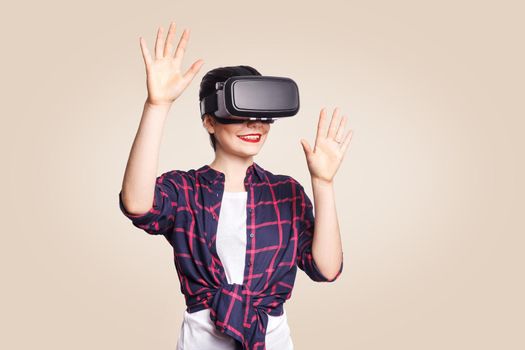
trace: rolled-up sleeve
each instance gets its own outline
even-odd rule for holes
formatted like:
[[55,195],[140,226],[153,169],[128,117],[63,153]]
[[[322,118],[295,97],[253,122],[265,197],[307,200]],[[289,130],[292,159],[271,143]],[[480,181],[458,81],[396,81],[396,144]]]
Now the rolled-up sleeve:
[[164,173],[156,178],[156,182],[152,207],[146,212],[142,214],[133,214],[127,211],[122,200],[122,189],[119,193],[119,203],[120,209],[124,215],[130,219],[133,225],[152,235],[166,234],[170,232],[174,229],[175,217],[177,209],[178,193],[178,187],[175,181],[175,170]]
[[336,276],[330,279],[323,275],[316,264],[312,254],[312,247],[315,223],[315,219],[312,202],[300,184],[294,180],[296,188],[296,213],[298,216],[295,221],[298,232],[297,259],[297,266],[307,274],[313,281],[320,282],[333,282],[341,275],[343,268],[343,261],[341,261],[340,268]]

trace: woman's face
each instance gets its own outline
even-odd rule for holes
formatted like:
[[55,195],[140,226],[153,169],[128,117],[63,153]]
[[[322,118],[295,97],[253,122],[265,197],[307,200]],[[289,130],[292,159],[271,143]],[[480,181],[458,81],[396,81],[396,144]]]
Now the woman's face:
[[242,157],[253,156],[258,154],[264,144],[270,130],[271,124],[266,123],[256,120],[248,120],[242,123],[230,124],[222,124],[218,122],[211,116],[206,116],[205,121],[205,126],[209,132],[214,134],[216,141],[217,150],[221,149],[222,151]]

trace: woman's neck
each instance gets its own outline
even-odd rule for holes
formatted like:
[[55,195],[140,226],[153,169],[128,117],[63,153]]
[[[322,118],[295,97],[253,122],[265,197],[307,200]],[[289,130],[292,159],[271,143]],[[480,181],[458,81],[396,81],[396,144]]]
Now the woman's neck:
[[248,167],[253,164],[253,157],[246,158],[242,159],[238,158],[234,159],[219,159],[216,157],[215,159],[209,166],[215,170],[220,172],[224,174],[225,178],[225,191],[230,192],[242,192],[246,191],[244,184],[244,181]]

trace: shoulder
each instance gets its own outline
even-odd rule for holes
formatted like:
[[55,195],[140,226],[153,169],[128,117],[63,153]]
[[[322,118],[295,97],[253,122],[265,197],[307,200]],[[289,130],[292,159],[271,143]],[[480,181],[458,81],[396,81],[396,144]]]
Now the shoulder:
[[268,170],[264,170],[264,173],[267,178],[269,183],[273,185],[282,185],[290,187],[289,186],[293,185],[298,182],[292,177],[288,175],[284,174],[274,173]]
[[298,189],[303,190],[303,187],[298,180],[297,180],[293,177],[289,175],[281,174],[277,174],[279,175],[274,175],[277,177],[277,181],[286,184],[289,188],[294,189],[295,187],[296,191]]
[[182,186],[187,183],[188,183],[192,175],[189,171],[174,169],[173,170],[169,170],[162,173],[157,177],[157,183],[170,184],[176,187]]
[[284,196],[292,198],[297,196],[302,197],[301,193],[304,193],[304,188],[298,180],[293,177],[289,175],[283,174],[275,174],[268,171],[265,171],[272,187],[278,189],[280,193]]

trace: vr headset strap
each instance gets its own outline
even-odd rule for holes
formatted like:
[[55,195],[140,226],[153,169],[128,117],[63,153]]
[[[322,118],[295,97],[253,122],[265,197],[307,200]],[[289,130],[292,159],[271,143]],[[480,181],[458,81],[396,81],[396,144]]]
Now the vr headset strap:
[[218,94],[214,93],[210,95],[203,98],[204,99],[200,101],[200,104],[201,116],[207,113],[214,115],[214,112],[217,111],[218,107],[217,100],[217,95]]

